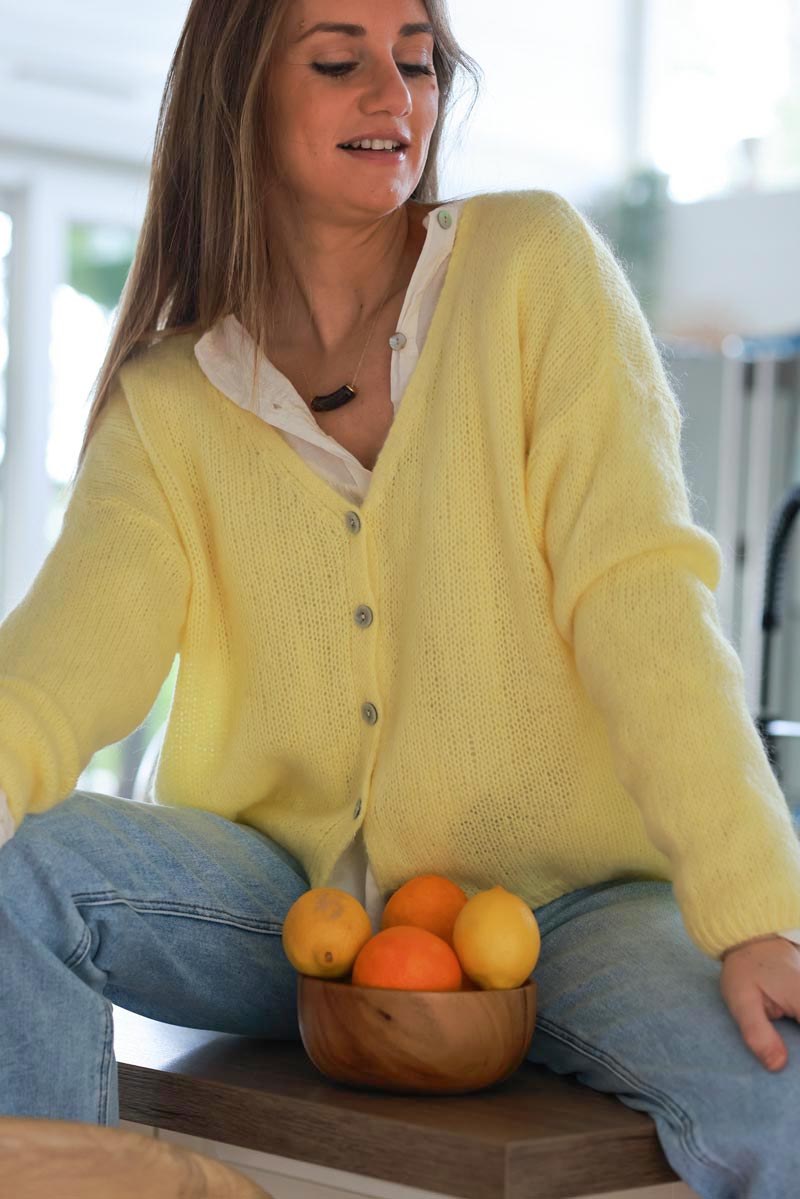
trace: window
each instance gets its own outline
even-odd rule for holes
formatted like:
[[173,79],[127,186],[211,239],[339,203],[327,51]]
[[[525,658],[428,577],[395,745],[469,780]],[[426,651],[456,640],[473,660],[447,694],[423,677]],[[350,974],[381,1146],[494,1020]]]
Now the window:
[[89,395],[106,350],[119,297],[134,253],[136,232],[126,228],[101,225],[69,224],[66,230],[68,242],[66,281],[57,287],[53,296],[52,335],[50,354],[52,375],[49,432],[46,454],[47,472],[51,485],[51,498],[47,529],[48,548],[53,545],[59,534],[67,498],[66,485],[73,473],[89,409]]
[[450,6],[453,29],[463,49],[479,62],[485,76],[480,99],[462,130],[467,104],[459,104],[448,128],[448,144],[453,148],[442,172],[442,195],[453,196],[466,192],[521,188],[548,188],[576,198],[617,180],[626,162],[627,0],[573,0],[567,5],[518,3],[505,4],[495,19],[488,19],[484,0],[458,0]]
[[[10,278],[10,266],[13,236],[13,222],[10,214],[0,209],[0,542],[4,536],[6,507],[4,482],[7,415],[7,370],[9,350],[8,325]],[[5,556],[0,543],[0,594],[3,593],[4,580],[2,574],[4,568]]]
[[647,154],[654,165],[671,176],[670,197],[678,202],[688,202],[742,187],[779,190],[800,186],[800,0],[650,0],[647,74],[650,86],[645,115]]

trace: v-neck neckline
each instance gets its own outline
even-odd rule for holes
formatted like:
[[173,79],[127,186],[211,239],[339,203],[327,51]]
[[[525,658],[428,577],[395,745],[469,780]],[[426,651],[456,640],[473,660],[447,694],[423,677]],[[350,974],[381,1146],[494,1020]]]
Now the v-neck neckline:
[[[443,286],[434,310],[424,345],[404,391],[402,399],[371,473],[366,493],[360,502],[345,497],[330,483],[319,475],[288,442],[279,428],[247,409],[238,409],[254,419],[272,440],[277,455],[306,491],[313,494],[328,507],[341,514],[354,509],[363,515],[378,506],[405,439],[407,428],[414,419],[426,389],[424,385],[431,373],[438,344],[451,308],[467,240],[463,235],[464,224],[471,219],[475,203],[481,199],[479,195],[466,198],[463,204]],[[444,202],[439,208],[448,207]]]

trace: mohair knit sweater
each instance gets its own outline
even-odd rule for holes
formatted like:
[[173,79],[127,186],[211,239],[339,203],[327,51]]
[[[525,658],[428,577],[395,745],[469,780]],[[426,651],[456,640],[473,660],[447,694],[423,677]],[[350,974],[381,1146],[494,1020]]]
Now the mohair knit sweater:
[[464,207],[446,279],[424,347],[361,504],[351,504],[309,469],[274,428],[232,403],[202,375],[188,334],[151,348],[122,367],[70,499],[61,534],[26,597],[0,627],[0,776],[15,822],[68,796],[96,749],[129,734],[145,718],[178,651],[181,663],[156,782],[157,801],[206,809],[258,828],[284,845],[320,886],[361,823],[375,876],[383,892],[428,870],[449,876],[470,894],[499,882],[536,908],[570,890],[612,878],[670,879],[688,932],[698,948],[715,959],[733,943],[800,924],[800,850],[787,807],[746,707],[741,663],[721,631],[713,594],[722,567],[718,544],[692,520],[680,455],[680,412],[646,321],[619,266],[598,233],[564,199],[548,191],[474,196]]

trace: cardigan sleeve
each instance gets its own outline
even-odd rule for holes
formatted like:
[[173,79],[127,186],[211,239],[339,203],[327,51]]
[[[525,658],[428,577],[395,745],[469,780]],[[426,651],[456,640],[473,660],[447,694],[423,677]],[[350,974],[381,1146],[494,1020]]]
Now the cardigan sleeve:
[[145,719],[174,660],[187,610],[190,582],[189,566],[168,501],[144,449],[120,382],[113,387],[95,430],[65,512],[61,532],[24,598],[0,626],[0,775],[15,827],[26,813],[45,811],[74,791],[78,777],[98,749],[125,737]]
[[552,616],[587,693],[604,717],[616,774],[640,811],[647,836],[671,863],[674,892],[689,936],[704,953],[715,958],[742,940],[800,926],[800,848],[787,807],[746,704],[743,668],[722,630],[713,593],[721,576],[722,558],[716,539],[693,522],[680,449],[682,417],[650,328],[622,269],[599,232],[563,199],[561,221],[565,241],[563,295],[536,373],[536,432],[526,465],[530,509],[552,577]]

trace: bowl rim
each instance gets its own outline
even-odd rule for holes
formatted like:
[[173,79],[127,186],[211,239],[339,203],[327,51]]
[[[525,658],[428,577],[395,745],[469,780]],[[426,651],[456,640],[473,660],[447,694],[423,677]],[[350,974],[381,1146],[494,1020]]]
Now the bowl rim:
[[316,983],[341,985],[352,991],[389,994],[394,996],[401,995],[428,996],[464,996],[487,995],[506,995],[536,988],[536,982],[535,978],[530,977],[516,987],[466,990],[415,990],[403,988],[395,988],[371,987],[350,983],[346,978],[323,978],[298,971],[298,977]]

